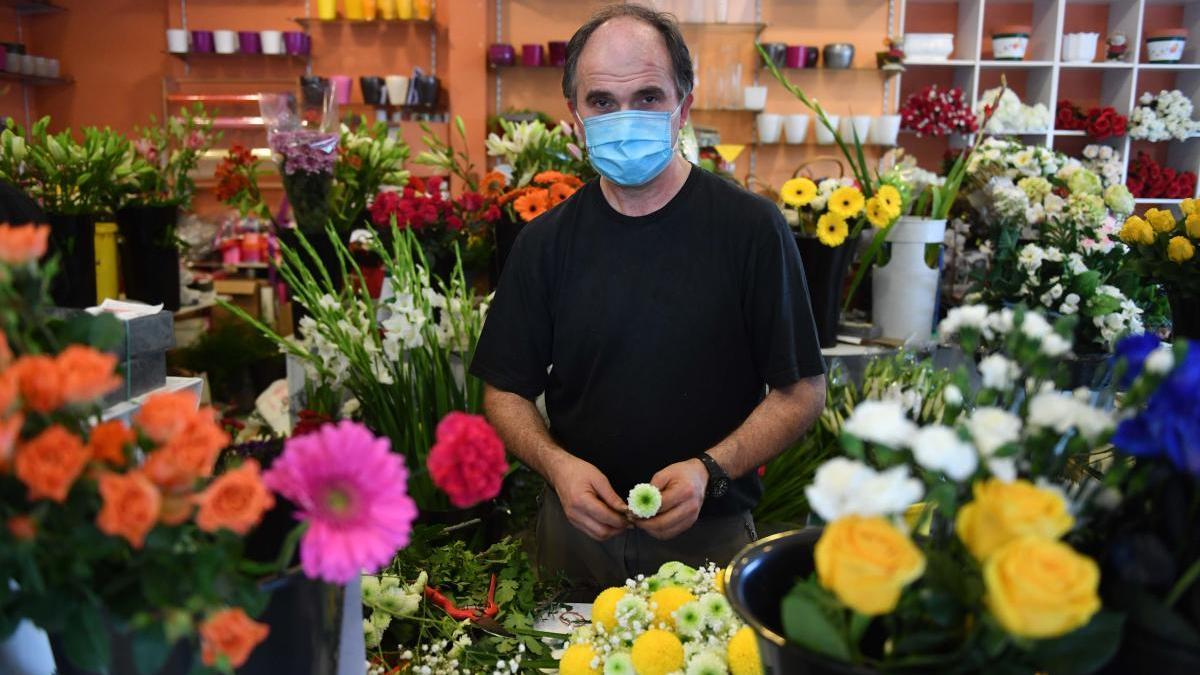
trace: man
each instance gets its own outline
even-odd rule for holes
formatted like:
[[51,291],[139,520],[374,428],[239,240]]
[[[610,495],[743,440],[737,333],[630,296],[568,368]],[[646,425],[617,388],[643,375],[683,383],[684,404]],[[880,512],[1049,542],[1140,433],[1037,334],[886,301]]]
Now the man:
[[[825,404],[823,367],[798,250],[778,209],[771,203],[690,165],[677,151],[678,134],[690,111],[694,78],[688,49],[670,16],[631,3],[605,7],[575,34],[568,46],[563,87],[569,109],[583,127],[590,159],[602,177],[523,229],[508,259],[470,371],[486,382],[484,409],[511,452],[550,483],[537,523],[537,557],[543,568],[565,572],[579,587],[608,587],[671,560],[725,563],[755,536],[750,510],[762,492],[756,470],[806,431]],[[632,486],[649,481],[662,492],[661,511],[647,520],[632,518],[624,500]],[[532,401],[544,391],[550,423],[548,430]]]

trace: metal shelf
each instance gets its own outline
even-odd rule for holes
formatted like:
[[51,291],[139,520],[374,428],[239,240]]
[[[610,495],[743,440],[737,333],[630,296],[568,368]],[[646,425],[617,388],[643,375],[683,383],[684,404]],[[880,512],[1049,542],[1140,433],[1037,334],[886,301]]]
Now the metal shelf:
[[275,54],[250,54],[238,52],[226,54],[211,52],[207,53],[197,52],[178,53],[174,52],[163,52],[168,55],[186,63],[193,60],[204,61],[221,61],[241,59],[248,60],[257,59],[276,62],[292,62],[300,64],[306,63],[309,55]]
[[364,26],[393,26],[410,24],[426,26],[434,26],[434,19],[390,19],[360,20],[340,19],[324,20],[313,17],[297,17],[292,20],[299,25],[307,29],[313,26],[337,25]]
[[0,72],[0,80],[6,80],[19,82],[34,86],[49,86],[68,85],[73,83],[72,79],[68,77],[61,77],[53,78],[5,72]]
[[13,9],[18,15],[25,16],[40,15],[65,12],[67,8],[48,2],[39,2],[35,0],[0,0],[0,7],[7,7]]

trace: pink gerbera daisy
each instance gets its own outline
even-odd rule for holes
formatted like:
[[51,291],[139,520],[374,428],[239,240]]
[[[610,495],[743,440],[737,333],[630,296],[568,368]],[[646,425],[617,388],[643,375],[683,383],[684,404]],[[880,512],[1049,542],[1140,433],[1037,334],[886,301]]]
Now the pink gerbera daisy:
[[311,434],[288,440],[283,453],[262,477],[267,486],[297,505],[299,519],[307,522],[308,528],[301,541],[301,563],[306,576],[340,584],[347,583],[363,572],[373,573],[390,562],[397,551],[408,545],[412,522],[417,514],[416,506],[407,493],[407,472],[402,457],[391,452],[388,439],[375,437],[362,425],[347,420],[336,425],[328,424]]

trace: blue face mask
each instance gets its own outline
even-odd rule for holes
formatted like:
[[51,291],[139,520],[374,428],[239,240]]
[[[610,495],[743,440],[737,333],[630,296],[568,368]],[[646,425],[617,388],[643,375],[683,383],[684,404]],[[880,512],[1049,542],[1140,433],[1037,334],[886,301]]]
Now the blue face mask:
[[674,142],[674,124],[682,103],[672,112],[625,110],[582,119],[590,162],[600,174],[617,185],[628,187],[643,185],[658,176],[668,165],[675,155]]

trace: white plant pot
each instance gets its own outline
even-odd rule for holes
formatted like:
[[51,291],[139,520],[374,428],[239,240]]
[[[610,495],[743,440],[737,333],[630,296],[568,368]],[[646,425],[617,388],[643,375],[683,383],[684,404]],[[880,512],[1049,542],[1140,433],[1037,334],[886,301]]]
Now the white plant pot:
[[[823,145],[832,145],[835,141],[835,137],[831,130],[825,127],[825,125],[818,120],[815,124],[816,138],[818,144]],[[839,127],[840,116],[836,115],[826,115],[831,126],[835,128]]]
[[839,131],[844,142],[849,146],[853,145],[856,135],[859,142],[864,145],[870,143],[871,116],[865,115],[842,116]]
[[221,54],[232,54],[237,52],[238,46],[237,32],[230,30],[216,30],[214,33],[214,40],[215,52]]
[[277,55],[285,53],[285,48],[282,35],[282,31],[272,30],[263,30],[261,33],[261,41],[262,51],[264,54]]
[[992,36],[993,58],[997,60],[1024,60],[1029,42],[1029,35],[1014,33],[1007,34],[997,34]]
[[1099,33],[1071,33],[1064,35],[1062,45],[1062,61],[1070,63],[1084,63],[1094,61],[1099,37]]
[[187,53],[188,49],[188,31],[180,29],[167,29],[166,34],[168,50],[171,53],[180,54]]
[[385,83],[387,90],[388,102],[392,105],[403,105],[407,103],[407,98],[409,86],[409,77],[398,75],[389,75],[385,77]]
[[745,86],[743,94],[743,104],[745,109],[750,110],[764,110],[767,100],[768,90],[766,86]]
[[900,127],[902,119],[900,115],[884,115],[872,118],[870,139],[873,144],[884,146],[894,146],[897,144]]
[[775,143],[779,142],[782,128],[783,116],[779,114],[767,113],[760,113],[757,118],[758,140],[763,143]]
[[806,139],[809,120],[809,116],[804,114],[788,114],[784,120],[784,124],[787,142],[789,144],[802,144]]
[[909,342],[924,343],[932,339],[934,313],[938,291],[939,269],[929,267],[925,261],[926,244],[940,244],[944,241],[946,221],[905,216],[899,219],[892,227],[886,239],[891,244],[891,255],[887,264],[873,270],[873,320],[884,336]]
[[954,51],[954,33],[910,33],[903,36],[903,49],[906,61],[916,63],[945,61]]

